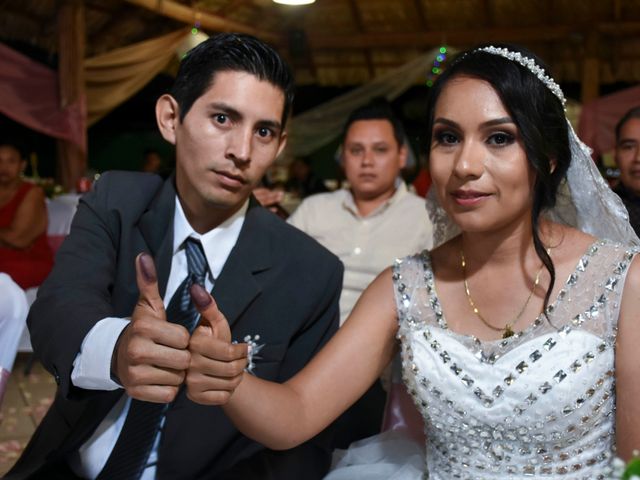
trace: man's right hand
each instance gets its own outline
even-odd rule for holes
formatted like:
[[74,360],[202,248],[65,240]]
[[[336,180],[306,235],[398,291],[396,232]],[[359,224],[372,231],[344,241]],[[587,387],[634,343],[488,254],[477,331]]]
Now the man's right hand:
[[190,353],[188,349],[190,336],[188,331],[184,326],[168,322],[163,302],[158,290],[157,276],[153,258],[145,252],[136,257],[136,280],[140,295],[132,316],[130,324],[125,328],[117,341],[112,360],[112,371],[129,396],[141,400],[159,403],[170,403],[175,397],[184,379],[190,363]]

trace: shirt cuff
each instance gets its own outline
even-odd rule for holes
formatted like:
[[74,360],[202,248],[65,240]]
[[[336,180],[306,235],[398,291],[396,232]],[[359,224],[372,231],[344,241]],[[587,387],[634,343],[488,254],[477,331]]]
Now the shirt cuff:
[[81,388],[93,390],[115,390],[122,387],[111,378],[111,361],[116,343],[122,331],[129,323],[129,319],[108,317],[99,321],[88,333],[83,340],[80,351],[74,361],[71,379],[74,386]]

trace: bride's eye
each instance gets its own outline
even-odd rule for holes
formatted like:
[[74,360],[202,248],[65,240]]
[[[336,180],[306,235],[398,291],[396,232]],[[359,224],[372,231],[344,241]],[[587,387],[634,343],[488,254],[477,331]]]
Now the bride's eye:
[[452,132],[448,131],[444,131],[440,132],[437,132],[433,135],[437,144],[446,145],[451,145],[455,144],[459,142],[458,136]]
[[512,144],[515,140],[515,136],[509,133],[503,132],[493,133],[487,140],[487,144],[499,146],[504,146]]

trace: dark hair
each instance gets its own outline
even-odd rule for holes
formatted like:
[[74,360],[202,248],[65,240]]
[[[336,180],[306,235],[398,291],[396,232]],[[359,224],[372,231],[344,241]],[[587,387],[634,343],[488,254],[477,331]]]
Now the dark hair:
[[260,40],[250,35],[233,33],[222,33],[209,38],[189,51],[182,60],[174,83],[170,92],[177,102],[180,108],[180,119],[182,122],[195,101],[202,96],[214,81],[216,72],[226,71],[247,72],[281,89],[284,94],[284,107],[281,122],[284,130],[291,107],[294,94],[293,76],[289,67],[274,49]]
[[21,161],[25,161],[27,157],[27,153],[25,149],[22,144],[18,144],[17,142],[4,139],[0,139],[0,147],[8,147],[13,149],[18,152]]
[[633,118],[640,118],[640,106],[636,106],[627,111],[619,121],[616,125],[615,130],[615,134],[616,144],[620,139],[620,132],[624,125],[626,123]]
[[[505,108],[516,125],[523,140],[524,147],[529,163],[536,173],[533,202],[532,217],[534,247],[538,256],[550,273],[551,281],[545,296],[544,305],[546,309],[555,281],[555,267],[539,236],[539,220],[541,212],[554,206],[559,185],[564,177],[571,161],[571,154],[568,125],[562,103],[541,80],[528,69],[516,62],[495,54],[477,50],[482,45],[457,56],[436,81],[431,90],[428,103],[427,134],[427,145],[431,145],[435,106],[444,86],[454,77],[467,76],[487,81],[500,97]],[[523,48],[512,45],[495,45],[521,54],[531,59],[548,73],[548,68],[537,56]]]
[[395,138],[399,147],[403,146],[405,142],[405,132],[401,121],[395,116],[391,107],[387,101],[383,99],[374,99],[369,103],[354,110],[349,116],[344,127],[342,137],[344,140],[350,127],[354,122],[364,120],[387,120],[392,126]]

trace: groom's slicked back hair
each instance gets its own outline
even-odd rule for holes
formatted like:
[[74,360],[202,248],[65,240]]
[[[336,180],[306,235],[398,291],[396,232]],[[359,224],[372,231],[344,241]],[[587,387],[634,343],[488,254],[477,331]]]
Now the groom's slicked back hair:
[[180,107],[180,118],[182,122],[195,101],[206,92],[215,80],[216,73],[223,71],[245,72],[254,75],[262,81],[266,81],[283,91],[284,96],[284,107],[281,122],[284,129],[290,111],[294,93],[293,75],[288,65],[273,48],[262,41],[250,35],[233,33],[222,33],[209,38],[187,52],[181,63],[173,86],[170,92]]

